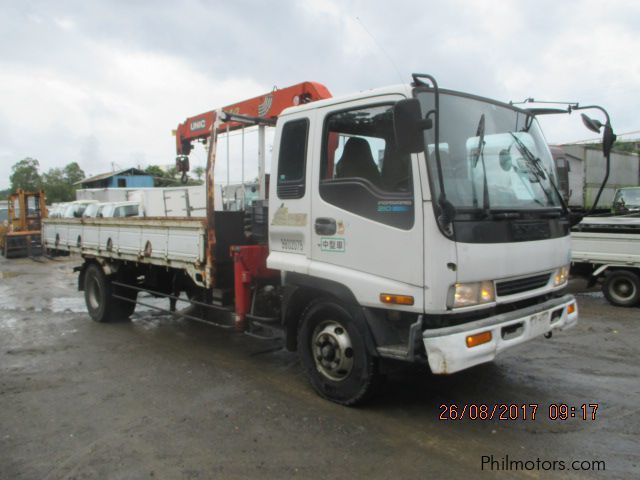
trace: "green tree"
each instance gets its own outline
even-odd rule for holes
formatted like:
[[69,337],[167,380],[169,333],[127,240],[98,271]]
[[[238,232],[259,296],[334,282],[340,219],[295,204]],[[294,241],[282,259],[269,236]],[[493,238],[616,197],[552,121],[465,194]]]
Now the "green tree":
[[72,185],[82,180],[86,177],[85,173],[80,167],[77,162],[73,162],[66,165],[63,170],[66,181]]
[[201,181],[205,173],[205,168],[201,166],[198,166],[193,169],[193,172],[196,176],[199,182],[200,181]]
[[165,173],[159,166],[155,165],[150,165],[143,171],[148,174],[154,176],[152,177],[157,177],[161,178],[164,177]]
[[75,192],[76,188],[75,183],[83,179],[85,176],[84,172],[75,161],[62,168],[53,168],[43,174],[42,180],[44,190],[48,201],[52,203],[57,202],[65,202],[75,200]]
[[165,171],[157,165],[150,165],[145,169],[145,173],[152,175],[154,179],[154,185],[157,187],[180,186],[180,180],[176,176],[177,171],[175,167],[170,168],[169,170]]
[[39,172],[39,163],[37,159],[27,157],[12,166],[12,172],[10,176],[11,190],[15,192],[18,189],[22,189],[28,191],[35,191],[40,189],[42,185],[42,179]]
[[48,202],[52,203],[61,202],[65,202],[74,200],[74,190],[72,186],[66,182],[63,169],[59,168],[53,168],[42,175],[43,183],[43,187]]

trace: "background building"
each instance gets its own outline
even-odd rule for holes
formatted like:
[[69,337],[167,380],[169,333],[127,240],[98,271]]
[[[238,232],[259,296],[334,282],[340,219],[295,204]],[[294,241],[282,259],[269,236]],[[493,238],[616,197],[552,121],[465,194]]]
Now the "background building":
[[102,174],[81,180],[75,184],[84,189],[87,188],[147,188],[154,187],[154,181],[153,176],[148,174],[141,170],[133,168],[121,170]]

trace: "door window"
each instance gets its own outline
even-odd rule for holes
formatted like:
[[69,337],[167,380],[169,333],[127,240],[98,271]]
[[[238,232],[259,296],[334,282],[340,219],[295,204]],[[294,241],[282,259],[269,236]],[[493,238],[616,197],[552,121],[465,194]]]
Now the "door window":
[[277,192],[278,197],[282,199],[295,199],[302,198],[305,193],[305,176],[306,154],[309,122],[307,118],[288,122],[283,126],[278,161]]
[[409,230],[414,223],[414,208],[412,187],[411,160],[410,155],[400,154],[396,149],[394,137],[392,109],[392,105],[384,105],[337,112],[328,116],[325,122],[319,191],[323,200],[345,210],[381,223]]

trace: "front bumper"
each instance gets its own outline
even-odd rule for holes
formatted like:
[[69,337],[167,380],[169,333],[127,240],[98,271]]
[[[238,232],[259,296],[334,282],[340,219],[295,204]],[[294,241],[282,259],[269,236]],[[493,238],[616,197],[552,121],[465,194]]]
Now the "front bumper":
[[[450,374],[483,363],[492,361],[500,351],[513,347],[557,329],[563,330],[577,325],[578,311],[575,299],[572,295],[564,295],[563,297],[552,299],[540,304],[516,311],[498,315],[473,322],[440,329],[425,330],[422,335],[431,371],[436,374]],[[491,341],[472,347],[467,347],[467,337],[485,332],[491,332]],[[568,314],[568,308],[573,303],[575,308],[572,314]]]

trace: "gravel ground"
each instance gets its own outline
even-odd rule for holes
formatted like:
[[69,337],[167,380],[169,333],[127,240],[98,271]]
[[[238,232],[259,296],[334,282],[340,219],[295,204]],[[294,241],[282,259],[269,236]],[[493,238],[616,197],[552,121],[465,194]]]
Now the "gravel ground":
[[[139,308],[129,322],[102,325],[89,320],[72,268],[80,260],[71,258],[38,262],[28,259],[0,260],[0,479],[12,479],[265,478],[494,478],[639,478],[640,310],[611,307],[598,291],[583,291],[581,281],[571,282],[578,297],[581,320],[576,328],[504,353],[496,362],[451,376],[438,377],[413,369],[391,377],[375,400],[360,408],[339,407],[316,396],[308,385],[294,355],[283,351],[278,343],[262,341]],[[539,404],[535,420],[440,421],[441,405],[494,404]],[[556,471],[544,469],[493,473],[481,459],[493,456],[493,460],[549,461],[604,460],[606,471]],[[549,404],[575,405],[578,418],[583,404],[598,404],[595,419],[549,420]]]

